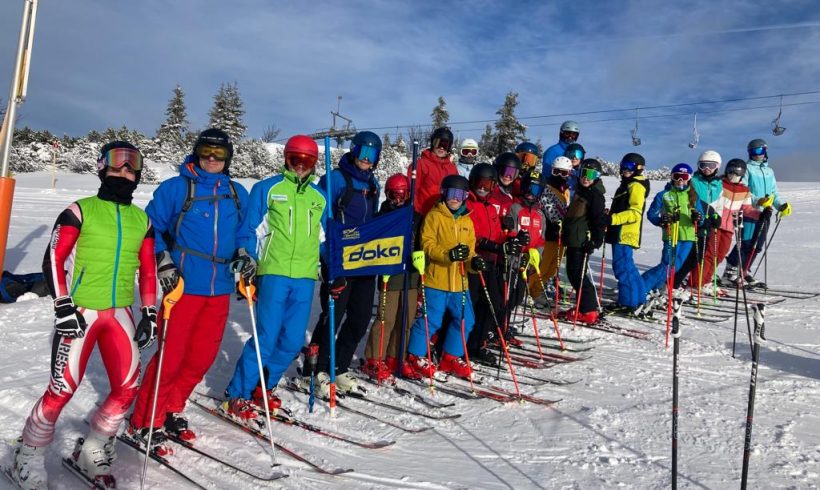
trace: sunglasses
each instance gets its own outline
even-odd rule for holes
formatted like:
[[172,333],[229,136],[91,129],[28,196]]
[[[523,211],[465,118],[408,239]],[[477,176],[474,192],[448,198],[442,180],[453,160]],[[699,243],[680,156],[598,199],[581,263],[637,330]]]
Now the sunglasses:
[[624,161],[626,162],[621,162],[620,166],[620,170],[623,172],[624,171],[635,172],[638,166],[635,162],[629,161]]
[[698,168],[703,171],[704,170],[709,170],[714,171],[718,169],[719,167],[719,163],[714,161],[701,161],[699,162],[698,163]]
[[396,202],[402,202],[406,200],[408,196],[408,193],[406,189],[397,189],[391,190],[386,192],[386,197],[387,195],[388,200]]
[[501,170],[499,174],[499,178],[504,177],[512,179],[514,179],[518,176],[518,172],[519,172],[517,168],[508,166],[504,166]]
[[461,155],[464,156],[477,156],[478,152],[478,149],[472,148],[463,148],[465,149],[461,149]]
[[107,167],[118,169],[127,164],[133,171],[141,171],[143,164],[143,158],[140,152],[136,150],[128,148],[115,148],[109,150],[101,156],[97,163],[97,170],[100,171]]
[[767,150],[765,146],[763,147],[758,147],[750,149],[749,152],[750,155],[758,156],[765,155]]
[[558,176],[566,178],[570,175],[571,171],[570,170],[554,168],[552,170],[552,175],[554,176]]
[[446,189],[445,198],[446,201],[455,200],[462,201],[466,200],[468,193],[469,192],[463,189],[453,188]]
[[228,155],[228,149],[224,147],[204,144],[199,146],[196,150],[196,154],[199,158],[206,159],[212,157],[216,160],[225,161]]
[[538,155],[531,153],[521,152],[516,154],[524,166],[533,167],[538,163],[539,157]]
[[672,180],[675,181],[680,181],[687,182],[691,179],[691,175],[689,173],[683,172],[677,172],[672,174]]
[[318,158],[314,156],[301,153],[288,153],[285,157],[285,161],[292,171],[294,169],[297,167],[301,167],[304,169],[313,169],[317,162]]
[[581,177],[591,181],[595,180],[599,178],[601,174],[601,172],[593,168],[586,168],[581,170]]
[[362,145],[362,146],[357,145],[353,147],[352,151],[354,158],[360,160],[364,161],[365,160],[373,164],[377,164],[380,156],[380,150],[375,147]]
[[432,148],[435,149],[440,148],[445,150],[449,152],[452,147],[452,141],[445,139],[439,138],[435,138],[432,142]]
[[577,141],[579,134],[578,132],[570,131],[561,131],[560,134],[560,139],[575,141]]

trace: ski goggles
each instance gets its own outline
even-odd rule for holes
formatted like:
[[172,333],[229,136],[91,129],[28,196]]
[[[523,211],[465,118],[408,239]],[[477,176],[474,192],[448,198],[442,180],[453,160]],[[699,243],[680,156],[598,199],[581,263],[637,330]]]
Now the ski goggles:
[[511,179],[515,179],[518,175],[519,171],[516,167],[506,166],[500,170],[499,174],[499,178],[505,177]]
[[455,200],[462,201],[466,200],[468,195],[468,191],[463,189],[453,188],[447,188],[444,193],[445,201]]
[[286,153],[285,160],[288,166],[292,169],[299,167],[308,170],[314,168],[317,162],[318,158],[314,156],[306,154],[300,153]]
[[570,152],[567,152],[563,155],[571,159],[583,160],[585,154],[582,150],[578,149],[574,149],[576,150],[574,150]]
[[352,150],[353,157],[358,160],[367,161],[373,164],[377,164],[380,156],[380,151],[377,147],[362,145],[355,145]]
[[552,175],[555,176],[559,176],[565,178],[569,177],[571,173],[571,170],[565,169],[552,168]]
[[449,152],[451,150],[453,142],[449,140],[441,138],[436,138],[432,140],[432,144],[431,148],[434,149],[440,148],[445,150]]
[[691,174],[690,174],[686,172],[677,172],[672,174],[672,180],[676,182],[682,181],[683,182],[688,182],[691,178]]
[[534,167],[538,163],[539,157],[538,155],[531,153],[524,152],[520,152],[516,154],[524,166],[530,167]]
[[227,159],[228,153],[228,149],[222,146],[211,145],[207,144],[202,144],[196,148],[196,154],[199,158],[203,159],[207,159],[213,157],[215,160],[224,161]]
[[481,178],[472,186],[476,189],[484,189],[490,191],[495,187],[495,180],[487,178]]
[[744,177],[746,172],[743,168],[736,166],[731,167],[727,168],[726,173],[728,175],[734,175],[740,177]]
[[386,197],[391,201],[398,202],[402,202],[406,201],[408,197],[408,193],[406,189],[394,189],[386,192]]
[[625,171],[632,172],[634,173],[637,169],[638,168],[638,164],[634,162],[630,161],[624,161],[620,163],[620,170],[621,172]]
[[97,162],[97,168],[98,172],[108,167],[119,169],[127,164],[134,172],[141,171],[143,164],[143,157],[139,151],[129,148],[114,148],[107,151]]
[[581,170],[581,178],[584,178],[588,180],[593,181],[599,178],[602,173],[596,169],[592,168],[585,168]]
[[577,141],[577,140],[579,136],[579,132],[571,131],[561,131],[559,134],[561,140],[566,140],[574,142]]
[[704,170],[715,171],[719,168],[720,163],[713,161],[700,161],[699,160],[698,165],[699,170],[704,171]]
[[544,189],[544,187],[539,183],[531,183],[527,192],[529,194],[535,197],[539,197],[542,193]]
[[478,149],[474,148],[464,148],[462,149],[461,150],[461,155],[466,157],[469,156],[477,156],[478,152]]
[[750,156],[759,156],[766,155],[767,151],[766,146],[761,146],[763,147],[758,147],[749,149],[749,152]]

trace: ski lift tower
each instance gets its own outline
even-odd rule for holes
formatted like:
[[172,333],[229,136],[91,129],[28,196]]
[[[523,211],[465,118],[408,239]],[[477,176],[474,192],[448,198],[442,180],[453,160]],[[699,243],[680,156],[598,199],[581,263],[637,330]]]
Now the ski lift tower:
[[[345,140],[349,140],[353,138],[357,132],[355,126],[350,118],[341,115],[340,110],[340,104],[342,96],[338,95],[337,98],[337,111],[331,111],[332,119],[332,126],[327,130],[314,132],[308,136],[313,139],[320,140],[327,136],[334,139],[337,143],[337,147],[342,147]],[[337,118],[345,122],[344,128],[337,127]]]

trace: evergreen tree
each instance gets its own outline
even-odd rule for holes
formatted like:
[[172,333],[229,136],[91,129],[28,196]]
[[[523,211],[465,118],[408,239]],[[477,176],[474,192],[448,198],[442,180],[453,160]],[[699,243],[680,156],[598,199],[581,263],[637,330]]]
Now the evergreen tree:
[[514,150],[518,142],[525,140],[527,127],[519,121],[517,119],[514,113],[515,109],[518,104],[517,93],[511,91],[506,95],[504,105],[495,113],[500,117],[495,123],[496,133],[493,140],[493,149],[495,155],[505,152]]
[[432,123],[432,128],[438,128],[446,126],[449,121],[449,114],[445,107],[446,107],[446,102],[443,96],[438,96],[438,103],[436,107],[434,107],[431,113]]
[[161,146],[165,147],[171,151],[181,152],[187,147],[186,142],[186,138],[188,131],[188,127],[187,114],[184,99],[184,92],[178,84],[173,91],[172,97],[169,101],[166,110],[166,119],[157,132],[156,136]]
[[214,102],[209,114],[209,126],[224,130],[230,137],[233,142],[237,143],[243,138],[247,128],[242,119],[245,113],[242,100],[238,90],[237,83],[221,84],[218,92],[214,97]]
[[484,133],[481,136],[479,142],[479,153],[484,156],[491,160],[497,155],[497,154],[494,148],[494,142],[495,136],[493,132],[491,124],[486,124]]

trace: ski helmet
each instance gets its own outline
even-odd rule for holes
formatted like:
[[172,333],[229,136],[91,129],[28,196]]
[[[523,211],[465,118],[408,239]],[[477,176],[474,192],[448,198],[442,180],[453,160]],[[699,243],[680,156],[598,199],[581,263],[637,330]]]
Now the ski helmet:
[[698,169],[701,171],[706,170],[710,170],[716,173],[720,166],[722,162],[721,157],[719,153],[713,150],[707,150],[700,155],[698,159]]
[[234,148],[229,136],[226,132],[218,128],[210,128],[201,132],[198,136],[193,148],[193,154],[196,154],[199,147],[203,145],[218,146],[226,148],[228,152],[225,162],[223,173],[228,174],[229,172],[229,168],[234,152]]
[[[671,180],[674,186],[678,189],[685,189],[688,185],[693,173],[692,167],[686,163],[678,163],[672,168],[671,175]],[[679,181],[683,181],[683,184],[679,185],[676,183]]]
[[361,131],[355,135],[351,142],[350,150],[354,159],[367,160],[371,162],[374,167],[378,164],[382,147],[382,143],[380,137],[374,133],[369,131]]
[[574,121],[570,120],[568,120],[563,122],[561,126],[560,131],[566,131],[580,133],[580,128],[578,123]]
[[540,153],[537,146],[530,142],[525,141],[519,144],[515,149],[515,153],[521,161],[524,167],[535,167],[540,159]]
[[745,161],[741,159],[737,158],[733,158],[727,162],[724,175],[726,176],[735,175],[741,177],[745,176],[747,169],[747,165]]
[[767,151],[767,145],[765,140],[758,138],[750,141],[747,146],[747,151],[750,159],[756,156],[764,156],[763,162],[768,160]]
[[562,170],[568,172],[572,170],[572,162],[568,157],[564,156],[559,156],[554,159],[552,163],[552,170]]
[[449,199],[456,199],[465,200],[469,191],[469,182],[467,178],[457,174],[452,174],[447,176],[443,179],[440,188],[442,202]]
[[587,158],[582,161],[579,166],[580,177],[585,178],[589,180],[596,180],[601,177],[602,171],[602,166],[600,162],[596,159],[591,158]]
[[497,173],[495,168],[490,163],[479,163],[472,168],[469,174],[469,184],[471,189],[475,190],[477,184],[483,180],[488,180],[494,183],[497,179]]
[[[135,173],[135,182],[139,184],[141,177],[141,172],[144,164],[142,155],[139,149],[130,143],[125,141],[117,140],[108,143],[101,147],[97,162],[98,177],[103,180],[108,167],[120,168],[124,165],[128,165]],[[110,152],[117,149],[121,149],[126,150],[121,152]]]
[[409,189],[410,185],[408,177],[401,173],[396,173],[388,178],[385,184],[385,194],[388,199],[397,201],[398,200],[406,200],[409,196]]
[[478,150],[479,148],[478,144],[475,140],[470,138],[467,138],[462,141],[460,148],[462,150],[467,149],[471,149]]
[[579,161],[584,159],[585,155],[585,150],[583,146],[577,143],[573,143],[567,146],[564,152],[563,156],[569,159],[577,158]]
[[451,151],[454,140],[453,132],[446,126],[435,129],[430,136],[430,149],[434,149],[438,147],[444,148],[447,152]]
[[534,201],[539,198],[545,187],[544,179],[539,171],[534,170],[522,176],[521,183],[521,192],[522,196],[532,195]]
[[312,139],[305,135],[295,135],[287,140],[284,150],[284,155],[286,163],[290,165],[297,162],[309,169],[313,170],[317,162],[319,153],[317,143]]
[[643,156],[637,153],[627,153],[622,158],[619,166],[621,171],[627,170],[632,172],[636,175],[641,175],[645,167],[645,160]]
[[563,142],[569,142],[571,143],[577,141],[580,134],[580,129],[578,123],[574,121],[569,120],[562,123],[559,133],[559,139]]
[[519,171],[523,168],[520,160],[516,154],[511,152],[504,152],[497,156],[494,161],[493,165],[497,173],[499,178],[504,174],[504,169],[507,167],[511,167]]

